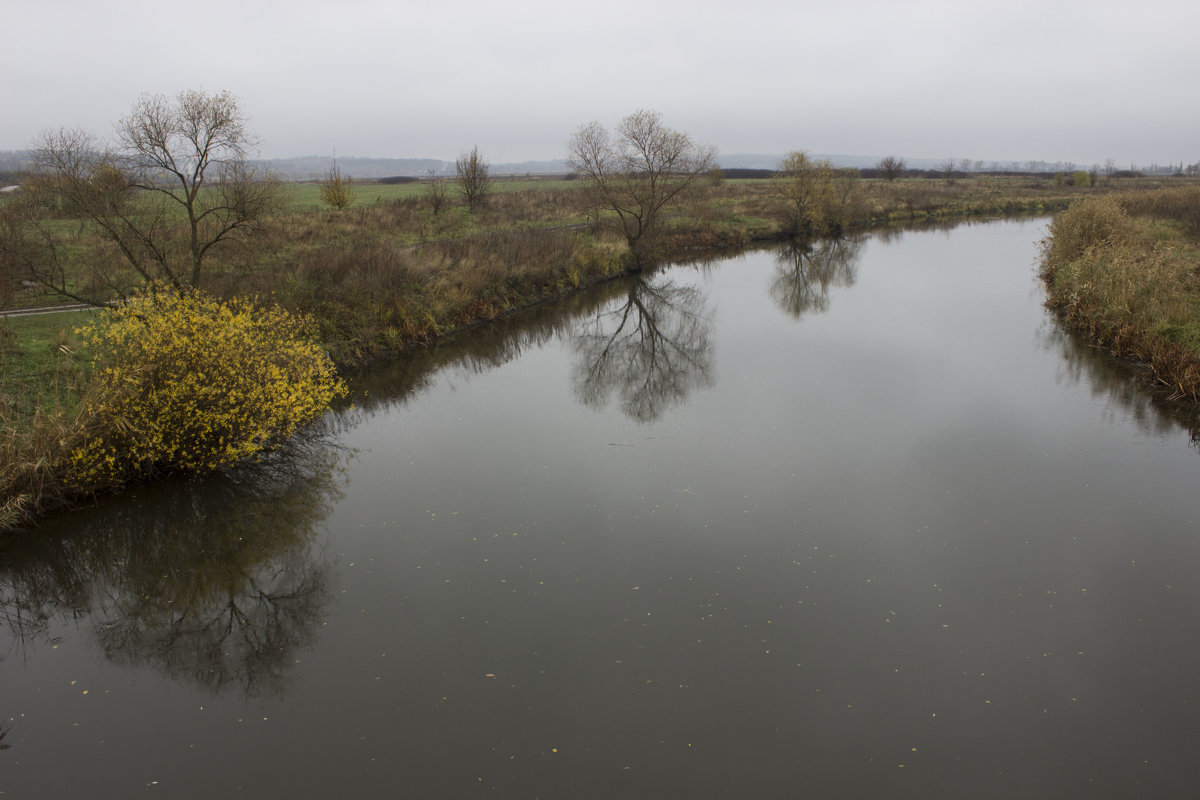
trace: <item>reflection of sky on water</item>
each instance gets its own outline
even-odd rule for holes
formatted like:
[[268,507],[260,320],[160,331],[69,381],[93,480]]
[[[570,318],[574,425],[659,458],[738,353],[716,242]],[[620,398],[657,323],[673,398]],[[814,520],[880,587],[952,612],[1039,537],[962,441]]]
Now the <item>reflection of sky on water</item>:
[[342,455],[317,435],[307,441],[298,439],[260,461],[204,480],[183,480],[132,489],[130,495],[46,524],[46,529],[9,543],[0,562],[0,607],[16,654],[56,645],[64,620],[85,626],[107,660],[134,668],[151,666],[172,679],[192,682],[215,692],[233,687],[247,695],[283,694],[288,670],[295,654],[312,644],[317,620],[328,600],[329,564],[316,535],[338,497]]

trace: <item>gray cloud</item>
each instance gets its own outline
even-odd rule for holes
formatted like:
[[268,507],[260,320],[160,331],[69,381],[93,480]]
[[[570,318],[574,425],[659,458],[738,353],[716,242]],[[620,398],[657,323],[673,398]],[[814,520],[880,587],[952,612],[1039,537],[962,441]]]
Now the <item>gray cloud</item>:
[[135,0],[106,3],[20,0],[3,11],[8,35],[0,54],[0,149],[20,149],[41,130],[73,125],[105,133],[141,93],[228,89],[238,95],[251,115],[265,156],[317,154],[450,158],[475,144],[495,162],[559,157],[572,130],[593,118],[609,124],[640,106],[658,109],[668,122],[730,153],[778,152],[802,147],[816,152],[992,159],[1157,162],[1200,160],[1200,116],[1191,82],[1200,64],[1188,36],[1200,27],[1200,6],[1183,0],[1068,2],[771,2],[656,2],[621,0],[589,5],[554,2],[295,2],[214,0],[198,8]]

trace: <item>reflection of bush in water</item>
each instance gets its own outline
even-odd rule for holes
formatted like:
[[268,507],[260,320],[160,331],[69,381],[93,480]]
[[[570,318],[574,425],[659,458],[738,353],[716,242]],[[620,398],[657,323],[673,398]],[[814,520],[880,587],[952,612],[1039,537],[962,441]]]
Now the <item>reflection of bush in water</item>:
[[857,279],[857,264],[865,238],[848,238],[793,241],[781,246],[776,255],[776,274],[769,290],[771,297],[782,310],[798,318],[809,312],[825,313],[829,306],[829,293],[832,288],[852,286]]
[[311,643],[319,614],[327,600],[329,563],[314,544],[317,527],[340,495],[341,453],[321,440],[297,441],[257,462],[206,478],[139,489],[137,502],[111,502],[98,509],[69,516],[72,533],[37,532],[8,542],[0,560],[0,605],[17,642],[29,642],[49,635],[54,619],[89,617],[107,658],[134,665],[152,664],[174,678],[188,678],[214,690],[240,685],[248,695],[279,691],[295,650]]
[[655,421],[670,406],[683,402],[695,388],[713,384],[713,353],[710,337],[714,319],[705,295],[697,287],[677,284],[660,276],[638,279],[628,284],[625,301],[601,310],[578,326],[570,337],[576,357],[573,382],[576,396],[586,405],[597,407],[605,405],[612,394],[619,395],[622,411],[639,422]]
[[1142,434],[1155,437],[1167,436],[1180,428],[1188,430],[1193,445],[1200,447],[1200,412],[1185,403],[1168,399],[1164,391],[1139,375],[1139,367],[1133,363],[1115,358],[1108,349],[1091,345],[1078,334],[1064,330],[1058,323],[1048,320],[1038,334],[1042,347],[1046,352],[1056,352],[1063,357],[1056,380],[1061,384],[1078,385],[1087,383],[1093,397],[1106,398],[1105,418],[1112,422],[1116,417],[1116,411],[1125,412]]

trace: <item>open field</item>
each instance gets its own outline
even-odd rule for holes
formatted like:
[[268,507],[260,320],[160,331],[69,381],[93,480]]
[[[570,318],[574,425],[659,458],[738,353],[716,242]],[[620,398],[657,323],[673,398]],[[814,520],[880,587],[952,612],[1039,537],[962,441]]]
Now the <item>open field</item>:
[[[423,197],[428,191],[429,179],[416,179],[402,183],[384,183],[377,181],[354,181],[352,176],[348,176],[356,199],[348,208],[363,207],[385,202]],[[550,177],[542,178],[514,176],[493,178],[494,192],[519,192],[533,190],[561,190],[581,188],[582,182]],[[291,213],[317,211],[325,208],[320,196],[320,184],[315,182],[289,184],[289,197],[284,210]],[[457,194],[457,189],[452,186],[450,192]],[[446,178],[451,184],[453,179]]]
[[59,404],[69,407],[77,402],[79,385],[76,379],[77,366],[85,360],[78,351],[78,342],[73,333],[74,329],[95,316],[94,310],[0,319],[0,363],[4,364],[0,376],[0,414],[15,414],[21,417],[32,415],[36,409]]

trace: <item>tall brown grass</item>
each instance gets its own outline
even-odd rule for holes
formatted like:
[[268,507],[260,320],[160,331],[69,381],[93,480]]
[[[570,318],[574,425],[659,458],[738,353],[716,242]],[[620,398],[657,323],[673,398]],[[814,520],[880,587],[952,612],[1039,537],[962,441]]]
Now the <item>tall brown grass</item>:
[[65,504],[69,499],[64,483],[68,456],[80,440],[81,426],[78,420],[79,399],[87,383],[86,369],[77,356],[70,335],[62,333],[48,345],[49,352],[37,355],[37,368],[18,368],[17,360],[21,353],[20,344],[7,324],[0,320],[0,532],[22,525],[48,510]]
[[65,483],[68,457],[81,439],[81,427],[74,415],[59,405],[46,409],[40,409],[27,419],[0,411],[0,532],[16,528],[53,509],[67,504],[71,498]]
[[1059,311],[1067,323],[1119,355],[1143,363],[1152,381],[1167,388],[1172,397],[1200,403],[1200,244],[1184,223],[1192,201],[1200,195],[1169,191],[1158,197],[1098,197],[1079,202],[1057,217],[1042,247],[1041,274],[1047,286],[1049,305]]
[[416,246],[396,247],[382,242],[329,244],[311,251],[274,270],[261,272],[247,287],[260,292],[273,292],[275,301],[313,315],[321,326],[321,335],[336,361],[354,364],[379,353],[428,342],[450,330],[489,320],[518,308],[620,272],[620,251],[614,244],[568,228],[527,228],[483,231],[474,235],[428,241]]

